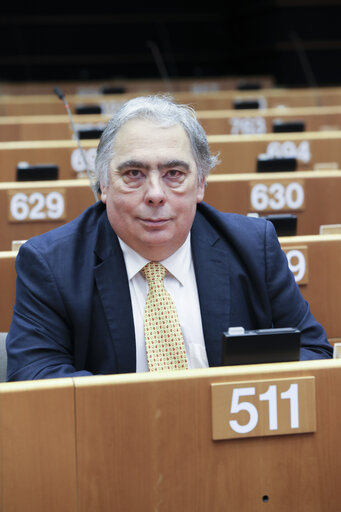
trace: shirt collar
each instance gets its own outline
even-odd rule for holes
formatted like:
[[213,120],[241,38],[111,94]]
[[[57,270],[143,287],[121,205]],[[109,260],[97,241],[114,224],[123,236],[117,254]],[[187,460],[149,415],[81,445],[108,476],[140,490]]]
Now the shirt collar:
[[[189,233],[183,245],[169,257],[161,261],[161,262],[170,273],[183,285],[190,269],[191,261],[191,254],[190,233]],[[135,251],[118,237],[125,261],[128,277],[129,280],[133,279],[150,260],[148,260]]]

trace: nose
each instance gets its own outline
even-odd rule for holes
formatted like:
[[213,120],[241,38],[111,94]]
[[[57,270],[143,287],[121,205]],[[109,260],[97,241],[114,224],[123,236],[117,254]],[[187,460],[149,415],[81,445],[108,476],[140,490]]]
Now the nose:
[[147,182],[146,180],[146,185],[145,202],[151,205],[160,205],[164,204],[166,196],[165,197],[164,185],[161,177],[158,173],[149,176]]

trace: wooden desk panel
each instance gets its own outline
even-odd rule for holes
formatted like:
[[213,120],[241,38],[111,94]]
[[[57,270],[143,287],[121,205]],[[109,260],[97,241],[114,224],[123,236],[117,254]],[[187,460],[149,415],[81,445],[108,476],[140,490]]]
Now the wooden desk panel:
[[[305,123],[305,132],[326,130],[327,128],[335,130],[341,129],[341,107],[337,106],[331,107],[310,107],[249,110],[197,110],[197,117],[208,135],[237,134],[244,135],[268,133],[273,133],[272,122],[277,119],[284,121],[301,121]],[[58,140],[67,140],[73,138],[69,117],[65,115],[7,116],[0,118],[0,141]],[[74,115],[73,119],[76,131],[83,127],[103,129],[111,116],[107,114],[94,115]]]
[[100,94],[103,88],[112,87],[123,88],[128,92],[142,93],[151,92],[168,92],[169,84],[173,91],[189,91],[193,92],[198,91],[235,90],[239,84],[249,84],[257,83],[263,88],[270,88],[274,86],[274,81],[271,76],[257,75],[242,76],[244,77],[234,76],[221,77],[219,76],[213,76],[189,78],[172,78],[167,82],[164,80],[155,78],[143,79],[118,79],[79,81],[75,80],[47,82],[24,82],[20,83],[12,82],[0,82],[0,95],[36,95],[51,94],[56,84],[62,89],[65,94],[83,94],[85,93]]
[[[243,512],[263,512],[265,506],[269,512],[287,512],[294,509],[303,512],[338,512],[341,495],[338,479],[341,471],[341,446],[339,440],[341,425],[341,410],[338,406],[341,381],[341,360],[324,360],[172,372],[157,374],[136,374],[0,384],[0,462],[2,509],[6,512],[21,510],[39,512],[52,511],[79,512],[123,510],[195,510],[200,512],[225,510],[227,502],[229,508]],[[312,433],[252,438],[248,437],[218,441],[212,441],[211,384],[230,384],[238,390],[243,382],[252,385],[262,382],[298,381],[306,377],[313,379],[315,391],[313,398],[316,409],[316,431]],[[245,418],[237,414],[239,422]]]
[[[188,92],[175,91],[172,95],[177,102],[189,104],[196,110],[225,109],[233,109],[235,100],[258,100],[263,108],[274,108],[279,106],[292,107],[340,106],[341,88],[336,87],[326,88],[313,89],[287,89],[275,88],[250,91],[234,91]],[[65,114],[65,108],[63,103],[51,90],[51,94],[35,95],[3,95],[0,99],[0,116],[44,115]],[[77,105],[100,105],[103,114],[112,113],[120,105],[128,99],[143,94],[135,91],[126,94],[110,95],[90,94],[86,95],[68,94],[67,99],[73,114]]]
[[[85,164],[76,141],[70,140],[36,141],[4,142],[0,142],[0,182],[11,182],[16,180],[16,168],[19,162],[27,162],[31,165],[48,163],[52,163],[59,166],[59,179],[74,179],[78,177],[80,172],[85,173]],[[90,171],[94,166],[94,161],[98,144],[98,140],[90,140],[86,141],[82,141],[82,146]],[[80,170],[77,173],[76,169]]]
[[310,170],[319,164],[327,165],[329,169],[337,168],[341,168],[341,131],[322,131],[320,132],[292,133],[288,134],[275,134],[271,133],[259,135],[214,135],[208,136],[208,140],[213,153],[220,153],[220,159],[221,163],[211,172],[216,173],[248,173],[255,172],[257,167],[257,159],[260,154],[271,154],[274,156],[294,156],[297,160],[297,170]]
[[[314,236],[282,237],[279,238],[282,249],[287,253],[293,249],[297,249],[303,253],[305,247],[306,259],[305,263],[306,267],[307,283],[303,276],[301,281],[303,284],[298,283],[303,297],[309,302],[312,313],[315,317],[324,327],[330,342],[340,341],[341,335],[341,298],[339,286],[339,278],[341,274],[341,235],[318,235]],[[297,259],[293,263],[297,266]]]
[[[337,130],[341,129],[341,107],[337,106],[327,106],[324,107],[278,108],[255,110],[203,110],[197,111],[197,117],[208,135],[219,135],[223,134],[238,135],[244,135],[268,133],[273,133],[273,122],[278,119],[283,122],[290,121],[300,121],[304,123],[305,132],[328,130]],[[7,122],[5,117],[2,122]],[[290,138],[290,132],[286,135]]]
[[15,268],[15,260],[17,253],[16,251],[0,251],[0,277],[2,293],[0,295],[0,332],[8,332],[12,318],[14,302],[15,302],[16,275]]
[[[0,250],[11,250],[11,245],[13,240],[25,240],[34,236],[55,228],[71,220],[80,214],[89,206],[94,203],[94,197],[87,180],[59,180],[59,181],[12,183],[0,183]],[[36,192],[43,195],[51,191],[56,192],[63,201],[62,212],[63,215],[56,218],[46,217],[46,220],[35,219],[31,219],[27,216],[22,220],[10,220],[9,203],[11,199],[11,194],[22,192],[26,195],[23,201],[21,199],[15,204],[20,218],[23,208],[31,213],[33,207],[40,205],[36,198],[31,195]],[[40,209],[43,213],[46,208],[45,204]],[[55,203],[52,204],[54,210]],[[33,203],[29,203],[32,199]]]
[[[213,170],[211,174],[240,173],[251,173],[256,171],[257,161],[258,156],[273,151],[277,156],[289,154],[297,158],[298,170],[312,170],[317,164],[322,164],[330,169],[341,168],[341,131],[321,132],[282,134],[245,135],[209,135],[208,140],[212,153],[220,153],[220,164]],[[0,142],[0,155],[1,181],[15,181],[16,165],[22,161],[26,161],[30,164],[47,163],[54,163],[58,165],[61,179],[71,179],[77,177],[77,170],[85,172],[85,165],[75,140],[56,141]],[[98,140],[83,140],[82,145],[90,170],[93,168],[98,144]]]
[[54,380],[35,382],[4,383],[0,385],[0,436],[1,456],[0,460],[2,477],[0,493],[3,512],[21,511],[30,512],[50,511],[55,512],[77,512],[77,484],[75,452],[76,448],[75,437],[74,398],[73,384],[71,379]]
[[[74,138],[68,115],[59,114],[61,115],[46,115],[24,116],[8,116],[0,118],[0,142],[21,141],[66,140],[71,140]],[[103,129],[106,125],[111,116],[107,115],[97,115],[74,115],[73,120],[76,131],[87,128]]]
[[[119,510],[195,510],[199,512],[227,510],[263,512],[265,507],[270,512],[287,512],[294,509],[303,512],[319,512],[326,507],[331,512],[338,512],[341,495],[338,479],[341,469],[341,446],[339,439],[341,424],[341,412],[338,406],[341,382],[340,361],[325,361],[269,365],[257,365],[234,368],[171,372],[161,375],[132,375],[75,379],[78,471],[79,483],[79,512]],[[271,379],[297,378],[309,375],[315,377],[317,422],[317,432],[308,434],[213,441],[211,419],[211,383],[240,383]]]
[[[341,215],[341,206],[340,202],[341,192],[341,171],[306,171],[304,172],[284,173],[224,174],[212,174],[208,179],[204,200],[221,211],[238,213],[242,214],[255,213],[262,215],[286,212],[297,215],[297,235],[318,234],[320,225],[340,223]],[[265,184],[269,182],[281,183],[286,198],[288,190],[287,183],[298,183],[304,191],[304,204],[299,208],[290,208],[286,199],[284,209],[271,209],[269,201],[266,210],[257,210],[251,201],[252,185]],[[270,192],[267,186],[268,192],[259,197],[276,198]],[[277,200],[273,201],[277,204]]]

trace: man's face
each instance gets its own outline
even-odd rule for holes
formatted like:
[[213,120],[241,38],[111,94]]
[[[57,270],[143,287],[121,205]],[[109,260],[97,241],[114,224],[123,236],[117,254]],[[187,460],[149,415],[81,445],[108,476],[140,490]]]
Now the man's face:
[[151,121],[134,119],[127,122],[117,133],[114,149],[114,156],[111,162],[108,186],[101,186],[102,200],[106,205],[109,222],[118,236],[134,250],[148,259],[159,261],[171,255],[183,244],[191,228],[196,210],[196,204],[204,198],[204,179],[198,182],[197,168],[192,153],[188,136],[181,125],[161,129]]

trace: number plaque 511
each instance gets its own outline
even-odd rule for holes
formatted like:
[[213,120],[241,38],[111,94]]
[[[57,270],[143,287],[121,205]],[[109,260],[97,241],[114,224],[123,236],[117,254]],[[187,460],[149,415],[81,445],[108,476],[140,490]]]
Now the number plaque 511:
[[252,382],[217,383],[211,384],[212,396],[212,435],[214,440],[242,437],[251,437],[303,433],[316,431],[315,392],[315,377],[300,377],[296,379],[265,380]]

